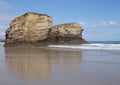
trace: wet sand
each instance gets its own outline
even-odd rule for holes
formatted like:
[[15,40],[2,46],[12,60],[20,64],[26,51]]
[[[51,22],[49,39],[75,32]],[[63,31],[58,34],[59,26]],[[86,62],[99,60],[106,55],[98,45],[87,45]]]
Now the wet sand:
[[116,51],[94,50],[80,50],[66,49],[46,48],[26,47],[9,47],[5,48],[1,46],[0,47],[0,85],[119,85],[120,83],[120,51]]

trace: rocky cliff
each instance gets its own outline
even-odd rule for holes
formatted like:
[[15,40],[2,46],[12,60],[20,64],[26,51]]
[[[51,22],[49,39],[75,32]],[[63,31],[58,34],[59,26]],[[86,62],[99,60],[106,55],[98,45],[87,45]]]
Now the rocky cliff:
[[55,43],[64,44],[68,44],[72,42],[72,44],[75,44],[76,41],[78,44],[84,43],[88,43],[83,39],[82,38],[82,33],[83,29],[82,28],[79,24],[75,23],[70,23],[57,25],[53,27],[52,24],[52,17],[49,16],[45,14],[41,14],[30,12],[28,13],[27,13],[19,17],[18,17],[15,19],[10,23],[10,27],[6,30],[6,35],[5,46],[22,44],[35,44],[39,45],[44,44],[57,44]]

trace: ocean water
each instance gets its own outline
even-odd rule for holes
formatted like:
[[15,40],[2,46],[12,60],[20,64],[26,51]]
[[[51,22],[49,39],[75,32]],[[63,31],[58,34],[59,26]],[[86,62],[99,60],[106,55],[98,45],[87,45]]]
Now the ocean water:
[[120,41],[90,41],[88,42],[94,44],[92,43],[97,44],[99,44],[97,43],[102,44],[120,44]]
[[74,49],[87,49],[91,50],[89,49],[94,50],[120,50],[120,41],[92,41],[90,42],[89,43],[89,44],[73,45],[50,45],[47,47],[56,48],[61,48]]
[[[73,49],[85,49],[98,50],[120,50],[120,41],[90,41],[89,44],[73,45],[50,45],[47,47],[52,48],[60,48]],[[0,40],[0,44],[3,45],[4,44],[4,40]]]

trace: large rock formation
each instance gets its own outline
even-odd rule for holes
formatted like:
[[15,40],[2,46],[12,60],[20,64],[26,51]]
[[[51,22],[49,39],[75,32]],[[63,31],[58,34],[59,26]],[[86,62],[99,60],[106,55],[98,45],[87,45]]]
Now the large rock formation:
[[[49,44],[53,44],[68,45],[74,45],[79,44],[77,45],[82,44],[84,44],[89,43],[82,38],[82,33],[83,29],[79,24],[75,23],[67,23],[65,24],[60,24],[55,26],[49,30],[49,35],[48,33],[49,37],[46,43],[43,43],[48,45]],[[41,45],[41,43],[37,44],[40,45]]]
[[52,26],[52,18],[50,16],[43,14],[34,13],[30,12],[31,13],[27,13],[17,18],[12,21],[9,28],[6,32],[6,39],[5,43],[6,45],[9,44],[14,44],[23,42],[24,43],[31,43],[39,41],[42,41],[48,38],[49,30]]
[[79,24],[75,23],[65,23],[67,24],[62,24],[54,26],[51,30],[50,37],[53,41],[58,41],[56,40],[60,41],[63,41],[77,39],[77,38],[82,39],[82,33],[83,29],[82,28]]
[[19,17],[18,17],[15,19],[10,23],[10,27],[7,29],[6,34],[5,46],[22,44],[28,44],[39,45],[48,44],[46,45],[51,44],[79,44],[88,43],[83,39],[82,38],[82,33],[83,29],[82,28],[79,24],[75,23],[69,23],[65,24],[57,25],[53,27],[52,24],[52,18],[50,16],[43,14],[41,14],[30,12],[28,13],[27,13]]

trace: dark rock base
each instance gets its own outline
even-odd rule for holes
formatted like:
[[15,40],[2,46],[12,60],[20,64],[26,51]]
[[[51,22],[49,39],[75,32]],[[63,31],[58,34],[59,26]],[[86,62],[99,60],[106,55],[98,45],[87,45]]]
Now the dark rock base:
[[72,40],[71,40],[68,38],[64,39],[62,39],[58,41],[52,41],[48,39],[43,41],[40,41],[32,43],[28,42],[30,43],[26,42],[21,42],[17,43],[19,42],[6,44],[4,46],[10,47],[17,46],[24,46],[28,47],[32,46],[39,47],[40,45],[40,47],[44,46],[53,45],[77,45],[84,44],[88,44],[88,42],[83,39],[79,39],[79,38]]

